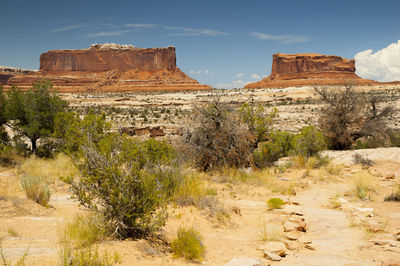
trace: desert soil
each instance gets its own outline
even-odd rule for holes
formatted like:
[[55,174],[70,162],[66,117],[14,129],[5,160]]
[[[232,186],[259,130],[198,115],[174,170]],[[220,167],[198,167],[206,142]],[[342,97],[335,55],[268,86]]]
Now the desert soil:
[[[234,259],[247,258],[259,261],[263,265],[400,265],[400,241],[396,240],[396,234],[400,232],[400,202],[383,202],[384,196],[388,195],[400,181],[399,169],[400,163],[400,148],[383,148],[367,150],[342,152],[324,152],[333,159],[329,167],[339,169],[333,172],[326,169],[300,169],[290,168],[276,174],[272,177],[282,183],[289,182],[295,184],[296,196],[274,191],[265,186],[233,182],[223,182],[210,179],[205,182],[217,191],[217,196],[228,210],[232,210],[229,218],[221,219],[211,218],[205,210],[199,210],[194,207],[182,207],[170,206],[170,216],[164,230],[166,237],[171,240],[180,226],[194,226],[203,235],[206,248],[205,265],[223,265]],[[16,169],[2,168],[0,172],[0,184],[2,191],[0,201],[0,232],[2,250],[8,260],[15,261],[28,250],[27,265],[56,265],[58,260],[58,233],[63,224],[70,219],[74,213],[82,211],[72,199],[67,184],[57,180],[51,187],[53,192],[50,203],[51,207],[46,209],[27,199],[19,183],[20,174]],[[117,251],[122,257],[122,265],[183,265],[198,264],[182,259],[174,259],[170,253],[165,253],[150,246],[145,240],[132,240],[118,241],[114,240],[99,243],[100,250]],[[275,243],[286,243],[285,254],[279,261],[272,261],[264,256],[264,252],[269,246],[271,241],[263,241],[261,236],[264,228],[273,225],[280,228],[288,221],[299,222],[304,218],[306,232],[290,232],[298,240],[290,240],[283,234],[279,233],[279,239]],[[369,200],[359,200],[354,195],[353,176],[360,175],[372,175],[376,183],[376,191]],[[351,157],[356,152],[363,153],[373,160],[374,165],[367,167],[353,164]],[[279,196],[289,203],[282,209],[268,210],[266,200],[274,196]],[[332,199],[340,203],[332,208]]]

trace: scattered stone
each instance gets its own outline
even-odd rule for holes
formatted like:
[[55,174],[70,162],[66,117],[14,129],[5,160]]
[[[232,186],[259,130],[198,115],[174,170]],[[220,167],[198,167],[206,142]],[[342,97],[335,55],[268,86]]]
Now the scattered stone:
[[263,264],[259,259],[243,257],[234,257],[233,259],[224,265],[225,266],[264,266],[264,262]]
[[288,233],[284,233],[284,235],[287,239],[292,240],[297,240],[299,239],[299,235],[295,232],[286,232]]
[[286,247],[284,243],[280,242],[269,242],[266,246],[265,244],[264,251],[266,251],[271,252],[281,257],[286,255]]
[[373,211],[375,209],[371,208],[356,208],[357,211],[361,213],[364,217],[372,217],[374,216]]
[[309,237],[305,236],[304,236],[300,238],[299,241],[304,244],[311,244],[312,242],[312,241]]
[[309,243],[308,243],[304,245],[304,247],[311,250],[315,250],[315,246],[313,244]]
[[283,224],[284,232],[298,231],[297,230],[298,225],[295,223],[287,221],[288,222],[286,222]]
[[285,241],[283,242],[288,250],[299,250],[301,246],[299,242],[293,241]]
[[272,261],[280,261],[282,258],[279,256],[275,254],[268,251],[264,251],[264,257]]
[[399,243],[396,242],[396,241],[388,239],[372,239],[368,241],[372,243],[373,243],[373,244],[382,246],[387,245],[394,247],[399,247]]
[[385,178],[386,179],[391,180],[389,179],[394,179],[395,178],[395,174],[388,174],[390,175],[386,175]]

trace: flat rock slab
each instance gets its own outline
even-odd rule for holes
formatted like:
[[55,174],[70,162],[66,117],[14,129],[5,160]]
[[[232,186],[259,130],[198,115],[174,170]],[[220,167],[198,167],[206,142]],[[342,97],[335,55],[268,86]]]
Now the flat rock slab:
[[235,257],[230,261],[223,266],[264,266],[264,263],[259,260],[259,259],[243,257]]

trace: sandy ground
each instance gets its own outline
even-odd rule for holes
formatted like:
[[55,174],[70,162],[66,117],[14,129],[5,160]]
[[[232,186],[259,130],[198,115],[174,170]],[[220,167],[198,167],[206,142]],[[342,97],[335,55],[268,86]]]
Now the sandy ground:
[[[223,265],[235,258],[251,258],[257,260],[264,265],[390,265],[384,263],[398,263],[393,265],[400,265],[400,241],[394,240],[396,233],[400,232],[400,202],[383,202],[383,197],[389,194],[395,185],[400,183],[400,175],[395,173],[400,170],[400,148],[381,148],[368,150],[337,152],[326,152],[333,160],[333,166],[340,170],[332,174],[322,169],[288,169],[272,178],[295,183],[296,195],[287,195],[271,191],[270,187],[240,183],[219,182],[208,180],[208,184],[216,189],[218,197],[227,209],[236,209],[240,212],[230,212],[230,218],[223,220],[212,218],[203,210],[199,210],[194,207],[182,207],[170,206],[170,215],[164,230],[167,238],[171,240],[175,237],[177,229],[182,225],[195,227],[203,235],[206,248],[205,265]],[[50,203],[51,208],[44,208],[26,198],[18,182],[18,171],[3,168],[0,172],[0,183],[2,190],[0,201],[0,229],[1,245],[6,258],[14,262],[28,250],[27,265],[56,265],[58,258],[58,232],[63,223],[80,210],[75,202],[71,200],[67,185],[58,181],[50,186],[53,192]],[[117,251],[122,257],[122,265],[181,265],[198,264],[180,259],[174,259],[171,254],[149,248],[145,240],[134,240],[118,241],[103,241],[99,246],[100,250]],[[288,221],[304,217],[307,228],[306,232],[296,232],[299,240],[291,241],[282,236],[280,241],[287,243],[291,249],[286,249],[286,256],[277,262],[273,262],[263,256],[263,247],[270,242],[261,240],[260,235],[264,226],[273,224],[279,226]],[[352,194],[353,188],[352,177],[357,174],[372,174],[377,183],[377,189],[370,200],[359,200]],[[266,200],[273,196],[278,196],[295,204],[288,204],[281,210],[268,211]],[[353,152],[362,153],[374,161],[373,165],[367,168],[360,165],[348,164]],[[330,203],[334,196],[341,202],[339,208],[331,208]],[[314,250],[305,247],[310,242]],[[382,239],[377,245],[375,239]],[[386,178],[394,173],[394,178]]]

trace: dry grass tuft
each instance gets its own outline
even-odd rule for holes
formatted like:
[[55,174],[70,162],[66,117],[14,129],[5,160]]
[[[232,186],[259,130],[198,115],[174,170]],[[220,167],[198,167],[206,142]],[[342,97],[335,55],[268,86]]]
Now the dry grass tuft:
[[268,223],[264,222],[264,225],[258,231],[258,238],[259,240],[264,242],[271,241],[280,241],[283,236],[283,229],[281,225]]
[[26,175],[35,176],[39,176],[48,183],[52,183],[57,180],[61,180],[68,183],[72,182],[74,178],[79,176],[79,171],[72,162],[71,158],[64,154],[59,153],[54,159],[41,159],[33,156],[27,160],[20,166],[20,170]]
[[25,191],[28,198],[32,200],[45,207],[47,207],[50,200],[50,196],[51,194],[48,186],[44,181],[42,178],[35,176],[26,176],[22,178],[20,182],[22,187]]
[[356,196],[360,199],[367,199],[365,198],[371,199],[371,197],[372,193],[376,191],[377,187],[376,181],[372,175],[360,173],[355,176],[353,180],[354,186],[354,192]]
[[177,238],[173,240],[171,246],[174,256],[178,258],[182,257],[188,260],[199,261],[204,260],[205,251],[205,247],[202,241],[204,239],[199,232],[193,228],[186,228],[182,227],[178,229]]

